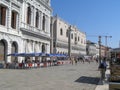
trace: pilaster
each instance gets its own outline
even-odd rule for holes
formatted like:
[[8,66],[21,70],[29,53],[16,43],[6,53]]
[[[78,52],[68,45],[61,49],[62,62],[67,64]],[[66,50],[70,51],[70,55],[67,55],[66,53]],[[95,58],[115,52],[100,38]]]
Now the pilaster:
[[8,30],[11,28],[11,3],[10,1],[10,5],[6,11],[6,22]]
[[40,18],[40,28],[42,31],[42,28],[43,24],[42,26],[43,22],[42,24],[43,18],[43,13],[41,11]]
[[43,52],[40,50],[42,50],[41,46],[42,48],[42,45],[40,41],[39,44],[39,52]]

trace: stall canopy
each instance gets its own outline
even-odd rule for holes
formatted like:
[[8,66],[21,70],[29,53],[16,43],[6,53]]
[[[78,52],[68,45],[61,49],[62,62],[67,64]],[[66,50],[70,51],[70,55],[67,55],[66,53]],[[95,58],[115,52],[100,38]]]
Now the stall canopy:
[[51,57],[67,57],[67,55],[63,54],[48,54],[50,58]]
[[67,55],[63,54],[51,54],[45,53],[39,52],[41,53],[15,53],[9,54],[6,56],[11,56],[20,57],[18,56],[23,57],[27,57],[25,56],[32,57],[38,57],[36,56],[41,57],[67,57]]
[[13,54],[9,54],[6,56],[18,56],[18,53],[11,53]]
[[26,53],[13,53],[11,54],[6,55],[8,56],[12,56],[19,57],[17,56],[25,57],[26,55]]

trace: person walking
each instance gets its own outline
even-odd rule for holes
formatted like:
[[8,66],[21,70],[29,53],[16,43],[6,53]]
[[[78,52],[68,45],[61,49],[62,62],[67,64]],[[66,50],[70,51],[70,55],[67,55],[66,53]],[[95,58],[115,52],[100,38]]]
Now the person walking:
[[75,64],[76,66],[78,61],[76,57],[74,58],[75,62]]
[[71,61],[72,66],[74,62],[74,58],[72,56],[70,59]]
[[101,74],[101,78],[103,82],[105,79],[105,74],[107,66],[106,62],[106,58],[105,56],[99,66],[99,67]]

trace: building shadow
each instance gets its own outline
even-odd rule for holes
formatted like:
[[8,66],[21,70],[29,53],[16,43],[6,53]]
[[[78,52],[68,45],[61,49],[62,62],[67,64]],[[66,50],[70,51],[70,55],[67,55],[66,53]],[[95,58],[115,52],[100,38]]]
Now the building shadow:
[[82,76],[75,81],[75,82],[82,83],[93,84],[98,85],[100,78],[96,77],[90,77],[86,76]]

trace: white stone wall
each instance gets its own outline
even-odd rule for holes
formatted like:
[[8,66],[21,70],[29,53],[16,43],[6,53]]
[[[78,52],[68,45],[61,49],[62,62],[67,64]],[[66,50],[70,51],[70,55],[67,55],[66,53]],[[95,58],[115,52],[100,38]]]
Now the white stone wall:
[[[42,48],[41,50],[43,43],[45,46],[45,52],[50,53],[50,39],[49,40],[39,37],[33,37],[29,35],[23,34],[21,30],[21,28],[23,28],[27,30],[31,30],[33,32],[37,34],[39,33],[44,36],[48,38],[50,38],[50,20],[52,10],[50,6],[50,0],[45,3],[44,0],[23,0],[23,3],[21,0],[20,2],[16,0],[11,0],[9,1],[5,0],[1,0],[0,3],[0,4],[5,6],[7,7],[6,16],[6,26],[0,25],[0,40],[5,40],[5,41],[7,44],[7,50],[6,55],[11,53],[12,43],[12,42],[16,42],[18,46],[18,53],[29,52],[41,52]],[[18,13],[17,16],[16,29],[11,28],[11,14],[12,10],[16,11]],[[26,21],[27,19],[27,12],[28,2],[32,7],[32,18],[31,25],[27,25]],[[36,10],[39,10],[40,19],[39,23],[39,27],[37,29],[35,26],[35,18]],[[42,30],[42,18],[43,14],[45,14],[46,20],[45,31]],[[11,56],[8,56],[6,62],[11,62]],[[18,61],[21,62],[23,58],[22,57],[18,57]],[[28,40],[31,43],[27,43]]]
[[[18,46],[18,52],[21,52],[21,46],[22,48],[21,41],[22,43],[21,34],[19,30],[21,29],[19,29],[20,27],[20,21],[19,21],[21,9],[20,10],[21,3],[16,1],[17,0],[11,0],[10,2],[8,1],[2,0],[1,2],[0,0],[0,4],[5,6],[6,8],[7,6],[6,15],[6,25],[5,26],[1,25],[0,26],[0,40],[4,40],[6,43],[6,49],[7,47],[6,55],[11,53],[12,43],[15,42],[16,42],[16,43]],[[18,14],[17,13],[16,27],[18,28],[14,29],[11,27],[11,13],[13,10],[17,12]],[[11,62],[11,56],[7,56],[9,57],[5,56],[7,57],[7,60],[4,61],[8,62]]]
[[[68,27],[69,29],[69,24],[63,21],[61,20],[63,19],[57,19],[57,23],[56,21],[57,25],[56,23],[57,29],[57,39],[64,42],[68,42],[68,37],[66,37],[66,33],[68,29],[69,31]],[[60,35],[60,31],[62,28],[63,34],[64,35]]]
[[[22,11],[22,17],[21,28],[24,28],[29,29],[33,31],[36,31],[42,34],[44,34],[50,36],[50,25],[51,11],[52,11],[50,6],[46,6],[48,7],[47,9],[45,4],[45,7],[42,3],[42,1],[39,1],[33,0],[31,1],[25,1],[23,2]],[[27,7],[30,6],[32,10],[32,15],[31,24],[29,25],[27,25]],[[39,19],[40,17],[38,28],[35,27],[35,19],[36,13],[37,9],[39,13]],[[45,15],[45,21],[46,19],[45,23],[46,21],[45,26],[45,31],[42,30],[42,25],[43,15]]]
[[[77,49],[73,50],[75,49],[71,49],[71,53],[78,54],[80,53],[85,55],[86,53],[86,34],[82,32],[78,31],[80,30],[78,29],[74,26],[72,26],[64,21],[65,20],[63,20],[57,16],[55,16],[54,18],[53,16],[54,26],[53,25],[54,30],[53,35],[54,39],[53,39],[56,44],[61,42],[61,44],[65,44],[64,43],[68,44],[68,38],[70,37],[66,37],[66,33],[68,29],[69,32],[70,26],[71,26],[71,34],[73,34],[73,40],[71,37],[71,47],[76,47],[76,45],[79,49],[79,47],[85,50],[83,51],[81,51]],[[55,47],[57,51],[56,50],[56,54],[58,52],[65,52],[63,53],[68,52],[68,48],[64,49],[64,47],[63,49],[61,45],[61,48],[56,46],[57,47]],[[62,29],[63,31],[63,35],[60,34],[60,30]],[[76,43],[75,41],[75,37],[77,37]],[[79,40],[78,42],[78,38],[79,36]]]

